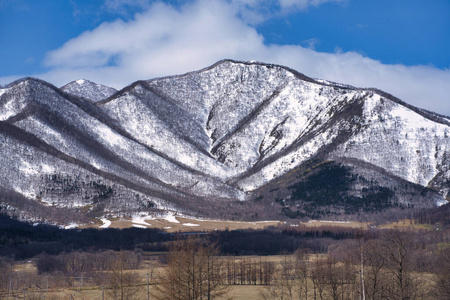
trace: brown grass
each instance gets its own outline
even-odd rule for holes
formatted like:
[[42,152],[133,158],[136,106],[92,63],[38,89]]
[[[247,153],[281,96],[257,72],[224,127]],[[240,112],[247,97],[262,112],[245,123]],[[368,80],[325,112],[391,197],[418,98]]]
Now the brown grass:
[[[36,299],[39,295],[42,299],[51,300],[68,300],[72,299],[81,300],[102,300],[102,286],[86,287],[79,289],[75,284],[74,288],[62,288],[49,289],[48,294],[44,288],[40,290],[34,289],[25,291],[27,298],[25,299]],[[147,259],[142,264],[140,269],[131,271],[139,273],[140,283],[136,288],[140,291],[139,299],[147,299],[147,289],[146,282],[147,274],[153,272],[153,280],[150,281],[150,292],[155,291],[155,283],[161,279],[157,276],[163,276],[163,270],[164,266],[155,259]],[[261,292],[267,292],[266,287],[261,285],[230,285],[228,295],[217,299],[222,300],[231,299],[238,300],[255,300],[262,299]],[[233,259],[240,260],[259,260],[259,259],[271,261],[279,264],[285,257],[284,255],[276,255],[274,256],[243,256],[233,257]],[[33,264],[29,262],[25,262],[16,266],[15,270],[25,272],[33,272],[37,275],[37,271]],[[427,285],[432,285],[432,275],[420,273],[415,275],[424,277],[427,281]],[[9,299],[14,300],[19,299],[23,299],[24,295],[24,291],[19,291],[18,293],[10,296]],[[318,259],[324,258],[325,254],[313,254],[309,256],[309,261],[314,261]],[[309,294],[312,300],[312,288],[313,284],[309,278],[308,282],[309,288]],[[111,299],[106,288],[104,289],[105,299]],[[3,299],[1,295],[5,295],[6,291],[0,291],[0,298]],[[35,294],[36,298],[28,298],[28,297]],[[149,299],[154,299],[151,295]]]
[[[256,229],[263,229],[269,226],[275,226],[283,223],[279,221],[243,222],[245,221],[218,220],[202,219],[202,220],[186,218],[187,217],[176,217],[176,220],[180,223],[171,222],[165,219],[146,219],[145,221],[148,225],[144,227],[163,229],[169,232],[185,232],[202,231],[227,230]],[[130,228],[134,225],[143,226],[143,224],[134,224],[130,219],[121,219],[117,220],[111,220],[111,228],[117,228],[121,229],[126,228]]]
[[14,265],[14,271],[17,272],[23,272],[36,273],[37,271],[37,269],[35,265],[32,261],[28,261],[23,263]]
[[406,220],[402,220],[378,226],[378,228],[385,229],[391,229],[410,230],[432,230],[434,229],[432,225],[422,224],[415,224],[410,220],[404,219]]
[[[251,229],[260,230],[270,226],[276,226],[285,224],[285,221],[261,221],[251,222],[241,221],[223,220],[201,219],[193,219],[186,217],[174,217],[180,223],[171,222],[165,219],[155,219],[149,218],[145,220],[146,225],[140,223],[136,224],[130,219],[121,219],[117,218],[111,219],[111,223],[110,227],[119,229],[130,228],[134,226],[139,227],[163,229],[168,232],[189,232],[204,231],[227,230],[236,230]],[[365,222],[358,222],[354,221],[350,222],[330,221],[312,220],[308,222],[299,223],[300,225],[308,227],[313,227],[328,226],[350,228],[359,228],[363,229],[367,228],[372,224]],[[103,224],[99,223],[92,225],[97,228]]]
[[231,286],[230,290],[226,297],[221,297],[217,299],[223,300],[227,299],[240,300],[258,300],[262,299],[261,294],[264,290],[264,286],[258,285],[234,285],[236,286]]
[[370,223],[366,222],[362,222],[352,221],[348,222],[338,221],[326,221],[316,220],[312,220],[308,222],[301,223],[302,226],[310,227],[327,226],[339,227],[348,228],[359,228],[363,229],[368,228],[369,225],[370,227]]

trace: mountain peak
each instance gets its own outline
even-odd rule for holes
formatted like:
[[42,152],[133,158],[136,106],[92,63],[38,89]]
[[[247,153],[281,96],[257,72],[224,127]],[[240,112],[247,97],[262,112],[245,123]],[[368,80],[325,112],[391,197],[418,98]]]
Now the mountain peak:
[[115,94],[117,90],[111,87],[95,83],[91,81],[84,79],[80,79],[75,81],[71,82],[60,88],[60,90],[74,96],[85,98],[90,100],[96,102],[103,100]]

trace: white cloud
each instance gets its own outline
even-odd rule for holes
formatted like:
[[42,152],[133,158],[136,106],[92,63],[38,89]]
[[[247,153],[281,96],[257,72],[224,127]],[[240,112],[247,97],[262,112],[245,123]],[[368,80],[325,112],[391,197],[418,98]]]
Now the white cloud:
[[270,1],[264,0],[231,0],[230,3],[237,13],[237,14],[241,19],[250,24],[258,24],[263,22],[271,17],[273,13],[270,6]]
[[[195,0],[178,9],[161,3],[152,3],[144,13],[137,14],[132,20],[127,22],[119,20],[103,24],[91,31],[87,31],[66,43],[58,49],[49,52],[45,62],[51,71],[38,76],[59,86],[79,78],[85,78],[120,89],[136,80],[183,73],[205,67],[221,59],[228,58],[243,60],[255,60],[286,65],[308,76],[349,84],[360,87],[376,87],[392,94],[411,104],[450,116],[450,70],[443,70],[429,66],[386,65],[355,52],[347,52],[323,53],[315,51],[312,47],[306,48],[299,45],[266,45],[263,38],[247,20],[242,20],[242,6],[249,10],[265,0],[237,0],[233,1],[211,0]],[[307,0],[307,5],[319,5],[326,0]],[[291,2],[280,0],[280,5],[289,6]],[[0,79],[0,83],[5,83],[4,79]]]
[[258,24],[275,16],[286,15],[299,10],[306,10],[311,6],[317,7],[322,4],[329,3],[343,3],[349,0],[279,0],[275,1],[269,0],[224,0],[229,2],[234,9],[236,9],[238,15],[241,19],[250,24]]
[[150,1],[146,0],[105,0],[104,2],[104,6],[107,10],[116,12],[120,12],[124,10],[128,7],[132,7],[145,8],[149,7],[150,3]]
[[318,6],[325,3],[330,2],[336,2],[334,3],[341,2],[345,2],[349,0],[279,0],[279,4],[282,10],[301,9],[301,10],[306,9],[310,6]]
[[157,3],[144,13],[136,15],[135,19],[129,22],[119,20],[109,23],[104,23],[92,31],[88,31],[69,41],[60,48],[49,53],[45,62],[47,66],[54,69],[46,77],[52,80],[61,79],[73,72],[77,74],[86,73],[98,80],[112,84],[122,86],[134,80],[184,72],[203,67],[223,58],[231,57],[245,59],[253,57],[263,46],[263,37],[257,33],[255,29],[236,17],[236,11],[233,6],[221,1],[201,0],[185,5],[179,10],[161,3]]
[[310,38],[312,39],[308,39],[301,42],[302,46],[306,47],[310,49],[315,50],[317,45],[320,45],[320,40],[316,38]]
[[267,48],[272,59],[277,63],[289,66],[309,76],[353,85],[357,87],[374,87],[385,91],[413,105],[450,116],[450,69],[443,70],[429,66],[386,65],[355,52],[322,53],[298,46],[272,46]]

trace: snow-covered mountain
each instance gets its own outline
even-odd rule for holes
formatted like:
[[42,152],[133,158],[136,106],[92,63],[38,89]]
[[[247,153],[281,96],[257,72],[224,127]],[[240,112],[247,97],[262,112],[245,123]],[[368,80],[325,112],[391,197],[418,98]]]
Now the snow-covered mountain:
[[4,208],[25,217],[59,221],[68,219],[80,220],[112,213],[131,214],[135,212],[173,210],[213,217],[260,218],[311,216],[311,208],[315,213],[334,214],[384,210],[402,207],[429,207],[446,202],[450,195],[450,118],[413,107],[386,93],[373,89],[363,89],[309,78],[286,67],[261,63],[224,60],[202,70],[181,75],[136,82],[120,91],[84,80],[73,81],[60,89],[37,79],[27,78],[14,82],[0,90],[0,196]]

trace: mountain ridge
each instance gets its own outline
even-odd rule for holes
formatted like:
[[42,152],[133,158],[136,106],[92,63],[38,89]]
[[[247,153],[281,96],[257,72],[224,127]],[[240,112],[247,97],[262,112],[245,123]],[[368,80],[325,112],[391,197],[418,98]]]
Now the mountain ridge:
[[[264,63],[223,60],[205,68],[184,74],[137,81],[118,91],[86,80],[78,80],[59,88],[39,79],[27,78],[13,82],[0,90],[0,118],[2,139],[6,141],[1,151],[4,156],[10,155],[10,138],[23,137],[17,146],[17,162],[5,157],[0,161],[4,174],[0,190],[20,192],[31,200],[63,206],[69,202],[80,203],[89,216],[98,217],[107,214],[130,214],[140,212],[163,212],[169,210],[220,217],[220,213],[212,210],[222,210],[224,215],[247,218],[249,213],[241,214],[238,207],[244,205],[248,211],[259,210],[258,218],[264,218],[264,208],[280,205],[278,212],[266,212],[267,216],[280,218],[305,215],[302,210],[293,211],[308,200],[296,200],[289,187],[275,197],[264,189],[287,175],[293,186],[302,182],[308,186],[308,176],[324,177],[323,172],[330,170],[341,175],[346,188],[339,192],[345,205],[333,204],[333,213],[338,214],[352,211],[349,203],[366,210],[358,201],[369,201],[373,207],[376,196],[382,197],[386,207],[402,206],[430,207],[450,197],[449,118],[435,113],[411,106],[389,94],[372,88],[358,88],[311,78],[287,67]],[[333,166],[313,167],[317,175],[288,175],[295,170],[314,162],[313,166],[321,166],[321,162],[332,162]],[[48,155],[58,158],[58,167],[47,173],[44,167]],[[73,183],[73,189],[45,177],[57,175]],[[408,195],[425,187],[423,199]],[[47,189],[50,184],[62,189],[57,196]],[[94,185],[90,179],[77,179],[80,175],[97,178]],[[41,161],[19,153],[33,152]],[[98,186],[104,186],[110,194],[100,194]],[[258,204],[253,201],[259,197],[265,198]],[[398,183],[389,185],[387,178]],[[24,183],[15,183],[8,176]],[[34,145],[26,144],[32,138]],[[23,171],[25,165],[30,175]]]

